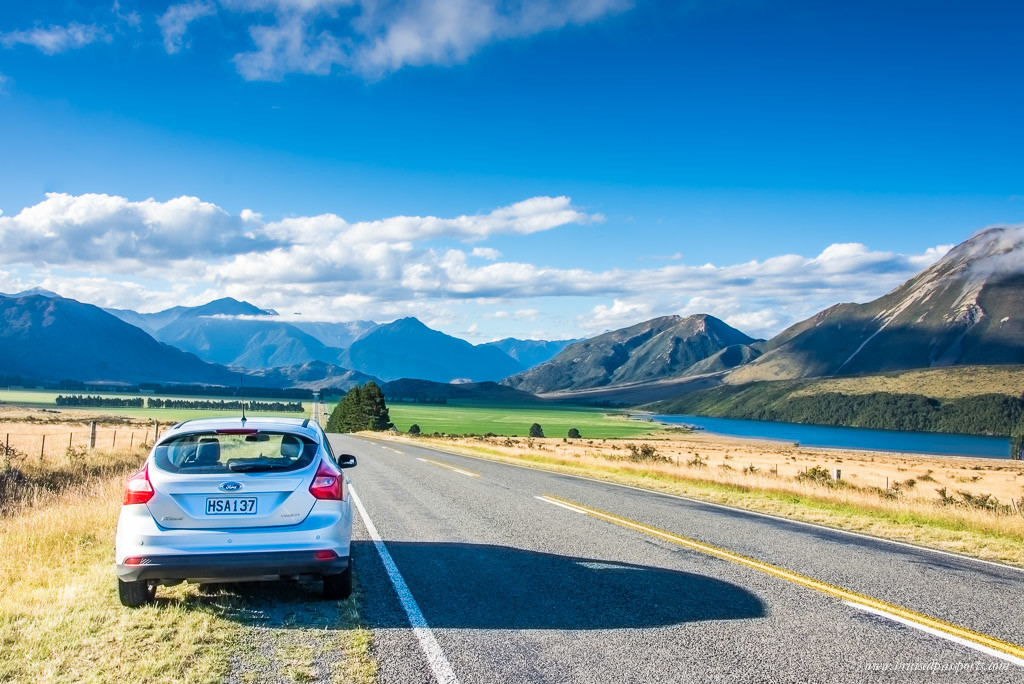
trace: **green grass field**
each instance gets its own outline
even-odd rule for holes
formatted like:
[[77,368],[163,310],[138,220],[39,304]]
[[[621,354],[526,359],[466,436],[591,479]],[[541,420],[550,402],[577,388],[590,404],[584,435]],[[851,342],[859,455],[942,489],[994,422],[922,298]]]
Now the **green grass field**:
[[[564,437],[570,428],[576,427],[584,437],[595,438],[630,437],[662,430],[657,424],[626,420],[624,413],[602,409],[544,406],[442,405],[390,403],[391,418],[397,428],[404,432],[415,422],[424,433],[486,434],[527,436],[531,423],[538,422],[548,437]],[[0,389],[0,404],[35,408],[58,409],[64,415],[77,413],[114,415],[153,420],[165,423],[194,418],[234,416],[238,411],[180,409],[57,407],[54,400],[58,394],[99,394],[105,397],[158,397],[172,399],[218,400],[222,397],[194,396],[181,396],[87,392],[61,392],[38,390]],[[306,412],[286,415],[297,417],[307,417],[312,408],[312,401],[303,401]],[[247,397],[248,400],[271,401],[295,401],[286,399]],[[338,402],[336,397],[327,400],[328,414]],[[247,412],[247,415],[279,415],[272,412]],[[230,401],[236,397],[223,397]]]
[[[141,396],[177,400],[237,400],[237,397],[188,396],[130,393],[118,393],[78,391],[57,391],[10,389],[2,388],[0,392],[0,406],[9,405],[36,408],[54,409],[69,413],[104,414],[154,420],[164,423],[196,418],[230,417],[239,413],[235,410],[217,410],[164,408],[158,409],[134,408],[56,407],[55,398],[59,395],[97,395],[105,397],[133,398]],[[304,413],[282,414],[294,417],[308,417],[313,402],[303,399]],[[278,401],[290,403],[298,400],[291,399],[246,397],[246,401]],[[247,411],[247,415],[257,416],[266,415],[283,415],[275,412],[259,412]]]
[[610,412],[606,409],[524,406],[507,407],[472,405],[439,405],[393,403],[389,405],[391,419],[396,428],[404,432],[414,423],[419,425],[423,433],[476,434],[495,433],[493,434],[527,436],[532,422],[540,423],[547,437],[565,437],[570,428],[576,427],[584,438],[605,438],[630,437],[662,430],[657,424],[626,420],[624,413]]

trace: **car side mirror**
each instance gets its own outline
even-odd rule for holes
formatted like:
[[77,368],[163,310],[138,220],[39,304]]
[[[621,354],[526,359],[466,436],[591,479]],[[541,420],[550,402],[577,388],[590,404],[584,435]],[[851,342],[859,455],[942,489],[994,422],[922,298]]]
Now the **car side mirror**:
[[355,456],[350,454],[342,454],[337,457],[337,463],[340,468],[351,468],[357,466],[357,460]]

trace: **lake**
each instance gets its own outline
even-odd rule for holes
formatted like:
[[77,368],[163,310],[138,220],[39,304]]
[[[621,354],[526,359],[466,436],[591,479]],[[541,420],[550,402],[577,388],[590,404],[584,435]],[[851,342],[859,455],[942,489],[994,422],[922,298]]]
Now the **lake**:
[[934,433],[908,432],[786,423],[686,415],[654,415],[654,420],[670,424],[694,425],[714,434],[795,442],[803,446],[865,450],[904,452],[939,455],[993,458],[1009,458],[1009,439],[1005,437],[991,437]]

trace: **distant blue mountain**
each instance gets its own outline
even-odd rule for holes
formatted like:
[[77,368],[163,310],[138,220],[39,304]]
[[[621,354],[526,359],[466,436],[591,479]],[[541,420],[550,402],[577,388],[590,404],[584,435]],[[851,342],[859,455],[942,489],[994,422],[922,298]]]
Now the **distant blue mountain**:
[[415,378],[445,383],[458,379],[472,380],[476,382],[495,381],[522,370],[522,366],[503,351],[491,345],[475,346],[468,342],[431,329],[415,318],[411,317],[380,325],[355,342],[342,354],[340,365],[379,377],[386,381],[402,378]]
[[554,341],[536,340],[524,340],[508,337],[488,344],[499,349],[520,363],[523,369],[528,369],[546,362],[553,358],[567,346],[579,340],[575,339]]
[[[311,362],[337,364],[340,349],[329,347],[312,335],[287,322],[272,319],[277,313],[234,298],[222,298],[197,307],[176,307],[152,314],[141,314],[128,310],[108,310],[114,315],[145,330],[158,340],[192,353],[209,362],[247,369],[263,369],[301,365]],[[257,319],[241,318],[247,316],[262,317]]]
[[304,332],[314,337],[327,346],[342,349],[348,348],[355,341],[376,328],[378,324],[372,321],[330,322],[306,321],[293,321],[292,324]]
[[223,367],[207,363],[193,355],[157,341],[145,332],[92,305],[49,294],[34,294],[26,296],[7,296],[0,298],[0,374],[8,374],[41,380],[61,380],[190,383],[235,385],[239,376]]

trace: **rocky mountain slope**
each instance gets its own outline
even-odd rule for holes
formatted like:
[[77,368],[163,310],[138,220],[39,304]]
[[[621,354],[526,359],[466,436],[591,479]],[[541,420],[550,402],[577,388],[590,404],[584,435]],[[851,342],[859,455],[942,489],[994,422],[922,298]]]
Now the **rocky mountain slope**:
[[549,362],[505,379],[502,383],[521,390],[538,393],[565,390],[578,390],[605,386],[659,381],[685,375],[696,364],[710,358],[730,347],[739,346],[736,352],[721,360],[721,364],[754,356],[756,352],[747,349],[755,340],[712,316],[701,314],[686,317],[670,316],[658,318],[571,344]]
[[1024,228],[992,228],[979,233],[954,248],[939,261],[884,296],[864,304],[839,304],[795,325],[760,346],[763,355],[729,374],[727,382],[737,384],[756,381],[867,373],[968,364],[1024,364]]

